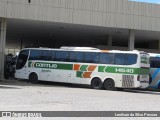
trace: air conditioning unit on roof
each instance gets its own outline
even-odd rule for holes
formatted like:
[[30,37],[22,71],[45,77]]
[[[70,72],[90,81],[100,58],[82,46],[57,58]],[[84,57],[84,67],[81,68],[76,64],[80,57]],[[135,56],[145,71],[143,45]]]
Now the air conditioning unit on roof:
[[64,46],[59,49],[68,50],[100,50],[98,48],[88,47],[72,47]]

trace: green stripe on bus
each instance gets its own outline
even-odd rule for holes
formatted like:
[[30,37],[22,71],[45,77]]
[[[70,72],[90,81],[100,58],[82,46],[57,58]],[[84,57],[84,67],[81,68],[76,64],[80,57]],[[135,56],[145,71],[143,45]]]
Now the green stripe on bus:
[[87,71],[88,65],[82,65],[80,68],[81,71]]
[[127,74],[135,74],[148,75],[149,73],[149,68],[136,68],[122,67],[116,67],[106,66],[108,67],[104,66],[99,66],[98,71],[99,72],[105,72],[112,73]]
[[140,73],[142,75],[148,75],[150,71],[150,69],[148,68],[141,68]]
[[78,77],[82,78],[82,76],[83,72],[79,71],[76,73],[76,77]]
[[105,66],[99,66],[98,68],[98,72],[104,72],[104,69],[107,67]]
[[128,74],[139,74],[139,70],[141,69],[137,68],[133,68],[119,67],[110,67],[110,66],[106,68],[105,71],[105,72],[114,73]]
[[[121,74],[137,74],[148,75],[149,73],[149,68],[135,68],[123,67],[119,67],[103,66],[99,66],[98,68],[98,72],[116,73]],[[55,63],[39,62],[28,62],[28,67],[40,68],[51,69],[56,69],[69,70],[73,70],[73,64],[69,64]],[[83,65],[80,67],[80,71],[77,72],[77,77],[82,77],[83,72],[86,71],[87,71],[88,65]]]
[[50,69],[59,69],[68,70],[72,70],[73,68],[73,64],[65,64],[53,63],[39,62],[35,62],[35,64],[31,64],[34,62],[29,62],[28,65],[28,67],[43,68]]
[[139,74],[140,72],[140,68],[135,68],[121,67],[116,67],[106,66],[108,67],[104,66],[99,66],[98,72],[104,72],[113,73],[126,74]]
[[71,64],[57,64],[57,69],[72,70],[73,69],[73,65]]

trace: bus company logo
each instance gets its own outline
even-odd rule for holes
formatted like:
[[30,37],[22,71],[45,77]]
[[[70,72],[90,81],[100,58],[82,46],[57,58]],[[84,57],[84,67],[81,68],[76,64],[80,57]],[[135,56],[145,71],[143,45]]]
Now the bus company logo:
[[48,63],[36,62],[29,62],[29,65],[27,66],[34,68],[47,68],[56,69],[57,68],[57,64],[52,63]]
[[12,117],[11,114],[11,112],[2,112],[2,117]]

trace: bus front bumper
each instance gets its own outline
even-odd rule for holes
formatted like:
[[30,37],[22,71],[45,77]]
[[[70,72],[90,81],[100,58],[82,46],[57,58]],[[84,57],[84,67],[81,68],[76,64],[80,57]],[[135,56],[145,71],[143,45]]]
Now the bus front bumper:
[[139,81],[136,87],[139,88],[143,88],[144,89],[148,87],[149,85],[149,81]]

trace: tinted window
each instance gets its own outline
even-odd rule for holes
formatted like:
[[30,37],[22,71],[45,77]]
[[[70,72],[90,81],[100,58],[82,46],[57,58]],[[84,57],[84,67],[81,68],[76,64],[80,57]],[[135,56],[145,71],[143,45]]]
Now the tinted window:
[[52,56],[50,51],[45,50],[41,52],[41,54],[40,59],[46,61],[51,61],[52,60]]
[[69,60],[69,52],[61,51],[57,51],[56,54],[56,61],[61,61],[68,62]]
[[118,53],[120,54],[115,54],[115,64],[120,65],[124,65],[125,63],[125,54],[122,54]]
[[93,53],[84,53],[84,62],[88,63],[92,63],[93,61]]
[[160,57],[152,57],[151,56],[150,61],[151,68],[160,68]]
[[69,52],[65,52],[65,54],[63,60],[67,62],[69,62]]
[[76,52],[70,52],[70,62],[76,62]]
[[55,51],[51,51],[52,60],[54,60],[52,61],[56,60],[56,58]]
[[40,60],[41,58],[41,51],[39,50],[31,50],[29,60]]
[[93,63],[99,63],[99,53],[94,53],[93,56]]
[[137,63],[137,55],[135,54],[126,54],[125,66],[126,65],[132,65]]
[[83,57],[83,53],[81,52],[77,52],[76,59],[77,62],[84,62]]
[[102,53],[101,52],[100,56],[99,60],[100,58],[100,63],[103,64],[114,64],[114,54],[110,53]]
[[79,52],[70,52],[70,62],[84,62],[83,54],[85,53]]
[[94,53],[90,52],[91,53],[84,53],[84,62],[89,63],[98,63],[99,62],[99,58],[98,53]]
[[29,52],[28,50],[25,50],[21,51],[19,55],[17,60],[16,69],[22,69],[25,65],[27,61]]

